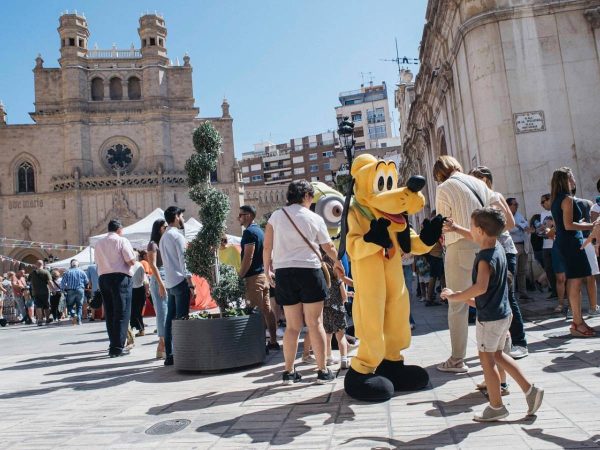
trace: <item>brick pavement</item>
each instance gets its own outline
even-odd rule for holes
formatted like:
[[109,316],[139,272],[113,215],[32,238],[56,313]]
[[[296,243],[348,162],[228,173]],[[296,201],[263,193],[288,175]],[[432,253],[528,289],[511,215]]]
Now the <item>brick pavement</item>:
[[[332,385],[314,385],[315,374],[310,366],[299,366],[305,377],[302,384],[286,387],[280,385],[281,354],[272,352],[263,366],[221,374],[181,374],[153,359],[156,337],[152,335],[139,338],[131,355],[121,359],[106,358],[107,343],[103,323],[87,323],[78,328],[68,325],[41,327],[16,326],[0,329],[1,360],[0,367],[0,448],[20,449],[67,448],[300,448],[304,449],[345,448],[581,448],[600,447],[600,338],[584,340],[549,336],[568,329],[564,318],[549,314],[554,304],[537,295],[536,301],[524,304],[523,308],[533,320],[527,324],[531,355],[520,362],[526,374],[546,390],[545,400],[536,417],[526,418],[524,397],[512,382],[512,394],[504,399],[511,413],[507,420],[496,424],[480,424],[472,421],[473,412],[481,409],[487,400],[473,388],[483,377],[477,361],[473,327],[469,330],[469,375],[444,374],[435,370],[435,366],[449,355],[449,347],[445,306],[426,308],[419,302],[413,309],[417,325],[412,347],[405,353],[407,361],[428,367],[432,384],[427,390],[399,395],[384,404],[364,404],[351,399],[343,393],[343,372]],[[154,423],[185,418],[191,423],[175,434],[153,436],[145,433]],[[588,321],[599,329],[600,318]]]

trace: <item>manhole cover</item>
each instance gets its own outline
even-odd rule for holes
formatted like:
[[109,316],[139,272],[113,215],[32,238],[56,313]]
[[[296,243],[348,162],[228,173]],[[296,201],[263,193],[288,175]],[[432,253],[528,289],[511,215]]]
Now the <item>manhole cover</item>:
[[192,421],[185,419],[176,419],[172,420],[168,420],[160,422],[152,426],[145,431],[146,434],[151,435],[160,435],[171,434],[179,431],[183,429],[189,425]]

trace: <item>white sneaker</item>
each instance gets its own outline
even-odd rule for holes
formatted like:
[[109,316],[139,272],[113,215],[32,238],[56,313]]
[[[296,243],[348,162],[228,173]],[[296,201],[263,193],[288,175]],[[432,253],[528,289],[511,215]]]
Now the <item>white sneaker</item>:
[[328,366],[332,366],[337,364],[340,363],[340,360],[334,357],[331,357],[326,359],[326,365]]
[[528,351],[527,347],[517,346],[513,346],[509,354],[512,358],[516,360],[521,359],[527,356],[528,356]]
[[530,392],[526,396],[526,400],[528,407],[527,415],[529,416],[534,415],[541,405],[543,398],[544,394],[544,390],[533,385],[532,386]]
[[507,417],[510,414],[504,405],[496,410],[490,406],[486,407],[481,414],[475,414],[473,420],[480,422],[491,422],[500,420]]
[[340,364],[340,369],[349,369],[350,367],[350,360],[347,358],[343,359],[341,359]]
[[597,305],[595,309],[590,309],[588,313],[588,318],[596,317],[600,316],[600,305]]
[[302,356],[302,362],[306,363],[307,364],[316,364],[316,358],[312,355],[308,354],[310,355]]

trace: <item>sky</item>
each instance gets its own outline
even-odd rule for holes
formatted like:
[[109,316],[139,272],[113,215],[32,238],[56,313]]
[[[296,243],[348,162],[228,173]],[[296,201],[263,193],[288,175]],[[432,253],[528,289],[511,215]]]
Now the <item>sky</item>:
[[[3,0],[0,19],[3,41],[0,51],[0,98],[6,106],[8,124],[32,123],[28,113],[34,110],[33,70],[38,53],[42,55],[45,67],[58,67],[59,50],[58,19],[62,12],[76,10],[85,14],[90,31],[90,49],[97,43],[100,49],[118,48],[127,49],[132,43],[139,49],[138,20],[141,13],[156,11],[164,16],[167,28],[167,52],[173,62],[188,52],[193,66],[194,97],[202,118],[220,116],[222,99],[227,97],[234,122],[234,142],[236,155],[253,150],[253,145],[266,139],[279,144],[294,138],[320,133],[336,127],[335,110],[339,92],[360,88],[361,81],[387,82],[390,107],[393,112],[393,91],[398,80],[398,70],[395,63],[381,60],[396,58],[394,38],[398,39],[400,57],[416,58],[422,34],[427,0],[325,0],[162,0],[78,0]],[[398,128],[395,111],[394,136]],[[419,66],[410,66],[415,74]]]

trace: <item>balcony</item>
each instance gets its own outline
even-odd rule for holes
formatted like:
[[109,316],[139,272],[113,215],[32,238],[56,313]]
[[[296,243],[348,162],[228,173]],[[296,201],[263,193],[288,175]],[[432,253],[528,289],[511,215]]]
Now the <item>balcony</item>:
[[86,56],[87,59],[136,59],[142,57],[141,50],[132,47],[129,49],[118,49],[114,46],[112,49],[104,50],[100,49],[96,49],[88,50]]
[[292,181],[292,179],[291,174],[290,176],[273,178],[268,180],[265,180],[264,184],[266,185],[270,185],[288,183]]

